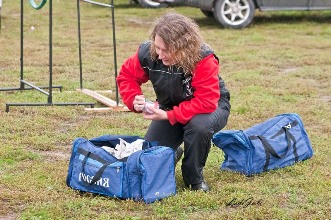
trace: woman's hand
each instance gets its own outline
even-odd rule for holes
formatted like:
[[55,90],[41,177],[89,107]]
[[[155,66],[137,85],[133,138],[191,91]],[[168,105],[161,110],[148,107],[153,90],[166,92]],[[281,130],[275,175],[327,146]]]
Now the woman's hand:
[[[146,111],[143,112],[143,116],[145,119],[152,120],[167,120],[168,118],[166,111],[156,108],[152,106],[148,106],[148,112]],[[143,95],[137,95],[134,100],[133,102],[133,106],[136,112],[142,112],[145,107],[145,99]]]
[[133,103],[134,110],[138,112],[142,112],[143,109],[145,105],[145,99],[143,95],[137,95],[134,100]]
[[152,120],[166,120],[168,119],[167,112],[161,109],[159,109],[152,107],[150,107],[148,108],[150,112],[151,112],[153,113],[149,113],[143,112],[143,116],[145,119]]

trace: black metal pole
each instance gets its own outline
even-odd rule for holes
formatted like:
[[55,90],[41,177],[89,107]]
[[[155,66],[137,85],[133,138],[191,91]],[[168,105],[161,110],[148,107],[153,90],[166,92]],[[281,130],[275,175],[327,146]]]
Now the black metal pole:
[[52,0],[49,0],[49,71],[50,75],[49,80],[49,88],[48,103],[51,104],[52,102]]
[[81,37],[80,20],[80,0],[77,0],[77,8],[78,24],[78,39],[79,43],[78,41],[79,47],[79,60],[80,76],[80,89],[84,88],[83,87],[82,70],[82,62],[81,45]]
[[114,7],[114,2],[115,1],[111,0],[111,4],[113,7],[111,8],[112,12],[112,23],[113,35],[113,39],[114,55],[114,64],[115,80],[116,95],[116,99],[117,107],[119,104],[119,96],[118,92],[119,94],[118,87],[116,82],[117,74],[117,61],[116,56],[117,58],[116,49],[116,39],[115,35],[116,37],[115,30],[115,20],[114,16],[115,18]]
[[23,27],[23,0],[21,0],[21,23],[20,32],[21,30],[20,37],[20,89],[24,89],[24,83],[22,82],[23,78],[23,30],[24,32]]

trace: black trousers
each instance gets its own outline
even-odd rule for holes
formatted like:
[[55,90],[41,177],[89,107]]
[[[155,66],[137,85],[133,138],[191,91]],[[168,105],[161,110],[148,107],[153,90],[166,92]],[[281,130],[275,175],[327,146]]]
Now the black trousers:
[[184,141],[184,157],[182,161],[182,174],[185,184],[200,184],[203,180],[203,169],[206,163],[211,146],[211,141],[213,134],[224,128],[227,123],[230,111],[230,104],[228,100],[223,98],[219,101],[218,108],[213,113],[207,114],[200,114],[195,116],[186,124],[175,123],[175,125],[171,125],[168,120],[156,121],[152,121],[144,138],[149,141],[158,141],[160,145],[170,147],[176,150]]

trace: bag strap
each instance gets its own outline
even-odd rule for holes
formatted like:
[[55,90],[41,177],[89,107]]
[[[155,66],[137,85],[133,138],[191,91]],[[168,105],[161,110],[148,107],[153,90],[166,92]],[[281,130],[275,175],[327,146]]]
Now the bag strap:
[[278,136],[285,132],[287,129],[287,131],[293,127],[297,125],[298,125],[298,121],[296,120],[294,121],[293,122],[288,124],[288,125],[283,126],[281,130],[280,128],[280,131],[276,133],[276,134],[271,137],[271,139],[273,139]]
[[263,170],[266,171],[269,165],[270,161],[270,155],[274,156],[276,158],[281,159],[285,157],[290,150],[291,146],[291,141],[293,141],[293,153],[295,157],[295,162],[299,161],[298,160],[298,157],[296,145],[296,140],[289,130],[294,126],[295,126],[299,123],[296,120],[291,123],[282,127],[276,134],[271,137],[271,139],[273,139],[278,136],[284,133],[287,141],[287,150],[282,155],[278,155],[276,151],[274,149],[265,138],[261,135],[255,135],[249,136],[249,140],[254,140],[258,139],[261,141],[266,153],[266,161]]
[[292,140],[293,144],[293,151],[295,158],[295,162],[298,162],[299,157],[297,151],[296,142],[297,142],[294,136],[288,131],[289,138]]
[[287,140],[292,140],[293,144],[293,150],[295,151],[293,151],[295,158],[295,162],[298,162],[298,155],[296,146],[296,142],[297,142],[295,138],[289,130],[293,127],[299,124],[297,120],[295,120],[291,123],[290,123],[287,125],[283,127],[282,128],[280,131],[271,137],[273,139],[278,136],[285,132],[286,136],[287,136]]
[[106,163],[108,164],[104,164],[95,174],[93,178],[90,183],[87,184],[90,185],[91,185],[97,182],[101,177],[104,171],[111,163]]
[[[96,154],[93,154],[92,152],[85,150],[81,148],[80,149],[79,147],[77,152],[80,154],[84,155],[85,157],[83,161],[83,166],[86,163],[87,158],[90,158],[104,164],[108,162],[108,161],[105,160]],[[85,163],[84,162],[85,160]]]
[[96,160],[101,163],[103,164],[101,168],[96,172],[92,179],[90,183],[82,182],[86,185],[92,185],[98,181],[101,177],[104,171],[104,170],[112,163],[108,162],[97,155],[85,150],[81,148],[79,148],[77,152],[83,155],[84,155],[84,159],[82,162],[82,172],[84,173],[85,164],[89,158]]

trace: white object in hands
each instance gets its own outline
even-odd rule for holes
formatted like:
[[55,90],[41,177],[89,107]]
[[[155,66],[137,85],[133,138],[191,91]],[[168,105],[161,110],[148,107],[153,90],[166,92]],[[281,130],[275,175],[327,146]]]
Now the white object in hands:
[[142,108],[142,112],[144,112],[148,114],[153,114],[152,110],[151,112],[150,109],[148,108],[153,107],[157,109],[159,108],[159,106],[158,102],[153,102],[146,99],[145,100],[145,105],[143,109]]

